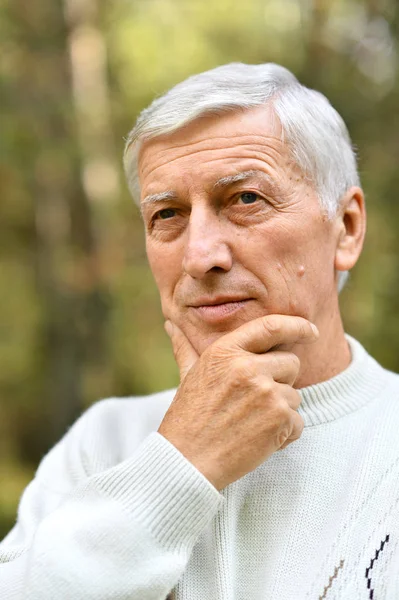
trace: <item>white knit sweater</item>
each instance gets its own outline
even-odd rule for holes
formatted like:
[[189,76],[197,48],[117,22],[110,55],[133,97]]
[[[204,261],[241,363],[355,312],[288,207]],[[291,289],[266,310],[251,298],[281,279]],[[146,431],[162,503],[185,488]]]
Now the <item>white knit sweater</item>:
[[350,337],[353,360],[348,369],[329,381],[303,389],[300,411],[306,424],[301,438],[219,493],[165,438],[155,432],[173,397],[173,390],[147,397],[106,400],[98,403],[85,413],[41,463],[36,476],[22,497],[17,524],[0,546],[0,600],[164,600],[173,588],[171,597],[178,600],[399,600],[399,377],[383,369]]

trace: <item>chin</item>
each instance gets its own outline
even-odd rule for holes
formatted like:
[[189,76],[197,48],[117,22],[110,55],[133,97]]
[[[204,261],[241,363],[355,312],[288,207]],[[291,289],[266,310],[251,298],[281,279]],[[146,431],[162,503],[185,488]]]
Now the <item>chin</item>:
[[235,315],[230,318],[222,319],[213,323],[205,323],[203,322],[195,323],[188,321],[177,323],[181,329],[195,350],[200,355],[212,344],[220,338],[233,331],[246,323],[267,313],[261,314],[249,314],[245,312],[243,314]]
[[191,333],[185,333],[188,339],[194,348],[196,352],[200,355],[211,345],[217,340],[228,332],[220,332],[206,333],[208,334],[197,332]]

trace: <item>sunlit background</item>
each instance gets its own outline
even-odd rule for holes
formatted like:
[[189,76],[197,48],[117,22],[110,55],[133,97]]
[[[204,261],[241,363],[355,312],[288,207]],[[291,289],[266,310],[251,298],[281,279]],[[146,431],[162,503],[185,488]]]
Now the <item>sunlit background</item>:
[[360,170],[368,204],[369,228],[365,250],[341,299],[346,327],[386,367],[399,371],[399,245],[397,231],[399,224],[399,108],[398,53],[399,9],[395,0],[117,0],[2,0],[0,6],[1,88],[0,309],[0,539],[14,523],[18,499],[44,453],[58,440],[77,416],[94,401],[112,395],[144,394],[177,384],[177,372],[163,325],[157,293],[146,262],[141,220],[124,184],[121,165],[124,138],[140,110],[155,97],[187,76],[229,61],[280,63],[292,70],[302,82],[325,93],[346,120],[358,151]]

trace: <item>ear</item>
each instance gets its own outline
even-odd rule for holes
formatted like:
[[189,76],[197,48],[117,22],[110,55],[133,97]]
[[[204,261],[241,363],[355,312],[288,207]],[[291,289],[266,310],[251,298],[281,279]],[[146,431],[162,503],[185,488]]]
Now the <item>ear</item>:
[[338,233],[335,257],[335,269],[339,271],[346,271],[351,269],[356,263],[362,250],[366,227],[366,214],[364,196],[362,189],[356,186],[351,186],[341,199],[340,205],[336,219],[338,228]]

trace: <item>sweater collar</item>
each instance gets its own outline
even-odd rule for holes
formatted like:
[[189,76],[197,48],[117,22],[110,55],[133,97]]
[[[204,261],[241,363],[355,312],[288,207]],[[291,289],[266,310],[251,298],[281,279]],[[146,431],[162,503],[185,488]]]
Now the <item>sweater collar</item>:
[[298,412],[304,419],[305,427],[317,425],[335,420],[360,408],[377,396],[385,386],[386,378],[386,372],[366,351],[360,343],[350,336],[345,335],[350,347],[352,358],[351,362],[346,369],[334,377],[327,381],[312,385],[298,390],[302,399]]

